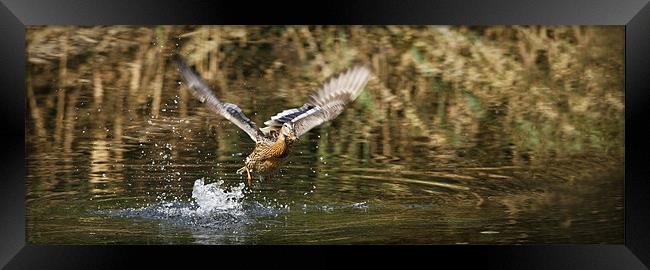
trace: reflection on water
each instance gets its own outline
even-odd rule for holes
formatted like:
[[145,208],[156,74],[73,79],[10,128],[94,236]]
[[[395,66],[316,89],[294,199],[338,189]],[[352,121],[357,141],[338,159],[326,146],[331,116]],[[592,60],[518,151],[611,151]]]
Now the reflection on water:
[[[125,27],[91,28],[35,27],[28,30],[27,133],[27,240],[31,243],[242,244],[377,243],[503,244],[524,243],[623,243],[623,115],[622,28],[607,27],[189,27]],[[363,94],[339,118],[302,136],[292,158],[273,180],[244,187],[245,177],[235,173],[254,146],[247,135],[223,118],[213,114],[188,95],[168,57],[179,52],[207,78],[223,100],[237,104],[258,124],[285,108],[300,106],[309,91],[326,77],[352,63],[363,62],[376,71]]]

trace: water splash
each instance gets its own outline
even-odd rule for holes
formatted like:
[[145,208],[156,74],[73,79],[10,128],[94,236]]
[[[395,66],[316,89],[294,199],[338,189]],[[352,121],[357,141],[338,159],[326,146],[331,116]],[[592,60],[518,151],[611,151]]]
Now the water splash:
[[168,202],[162,202],[139,208],[130,208],[113,211],[107,214],[116,216],[163,220],[172,224],[196,227],[207,227],[219,230],[236,227],[247,224],[251,221],[248,211],[244,209],[244,189],[245,185],[243,183],[237,186],[231,187],[229,191],[222,187],[223,181],[220,180],[206,185],[203,178],[202,178],[195,181],[192,193],[193,202],[174,201]]
[[224,180],[220,180],[214,183],[208,184],[204,184],[204,179],[202,178],[195,181],[192,193],[192,197],[195,201],[198,208],[195,210],[197,214],[202,215],[217,211],[218,212],[230,212],[234,214],[241,214],[242,206],[242,201],[244,197],[244,191],[245,186],[242,182],[237,186],[231,188],[231,192],[221,188]]

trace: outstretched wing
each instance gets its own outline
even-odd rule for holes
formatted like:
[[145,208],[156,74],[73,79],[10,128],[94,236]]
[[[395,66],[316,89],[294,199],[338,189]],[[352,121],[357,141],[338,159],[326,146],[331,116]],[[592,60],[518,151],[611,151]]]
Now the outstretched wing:
[[284,123],[289,122],[295,118],[307,112],[311,109],[315,107],[314,105],[310,104],[306,104],[301,107],[285,110],[271,117],[271,119],[263,123],[267,126],[261,129],[264,133],[270,135],[269,133],[275,131],[273,132],[278,132]]
[[306,104],[299,108],[289,109],[275,115],[268,121],[264,123],[268,126],[262,129],[266,134],[272,130],[278,130],[284,123],[289,122],[293,123],[295,134],[299,136],[307,132],[311,129],[323,123],[331,120],[337,117],[345,108],[349,103],[356,99],[364,88],[370,76],[370,70],[362,66],[357,66],[349,70],[334,77],[325,83],[321,88],[310,95]]
[[212,90],[205,81],[179,58],[176,58],[175,61],[181,74],[189,89],[191,94],[202,102],[205,103],[208,108],[224,117],[236,125],[250,136],[253,141],[257,142],[259,138],[263,135],[262,131],[258,128],[255,123],[248,118],[237,105],[230,103],[224,103],[217,99]]

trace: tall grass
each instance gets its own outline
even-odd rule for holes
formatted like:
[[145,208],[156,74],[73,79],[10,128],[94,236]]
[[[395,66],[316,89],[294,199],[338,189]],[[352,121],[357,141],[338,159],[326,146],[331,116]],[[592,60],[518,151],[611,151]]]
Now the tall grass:
[[[28,66],[28,139],[34,136],[72,147],[74,130],[87,125],[109,129],[107,137],[118,141],[130,131],[125,124],[168,116],[189,117],[188,107],[199,106],[176,81],[180,78],[168,59],[171,54],[180,54],[211,82],[221,99],[239,104],[258,124],[285,107],[302,105],[306,95],[324,79],[353,64],[365,64],[373,69],[374,75],[367,89],[341,123],[332,123],[333,128],[321,129],[321,143],[339,154],[372,159],[379,157],[409,157],[421,143],[451,155],[459,155],[444,149],[467,148],[485,148],[490,145],[509,149],[506,157],[518,162],[596,152],[622,159],[624,148],[624,31],[622,27],[549,26],[477,27],[411,26],[264,26],[50,27],[29,27],[27,32]],[[98,111],[115,117],[107,117],[97,123],[93,117],[78,117],[84,113]],[[222,146],[234,139],[222,136],[216,138]],[[336,139],[336,133],[354,135],[346,140]],[[504,155],[496,151],[486,155]]]

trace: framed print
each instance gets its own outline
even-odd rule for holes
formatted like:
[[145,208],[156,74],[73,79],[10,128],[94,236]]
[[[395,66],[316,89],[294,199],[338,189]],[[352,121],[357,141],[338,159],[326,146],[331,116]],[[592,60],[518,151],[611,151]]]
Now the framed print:
[[221,263],[270,262],[287,256],[323,261],[334,256],[382,265],[400,257],[419,265],[423,259],[498,269],[645,269],[650,262],[647,181],[645,116],[650,13],[647,1],[586,1],[578,3],[517,1],[503,2],[358,1],[323,5],[316,9],[300,3],[69,1],[56,2],[3,0],[0,10],[2,22],[2,109],[6,117],[2,196],[1,264],[8,269],[41,268],[123,268],[137,262],[166,267],[173,256],[183,257],[180,266],[213,258]]

